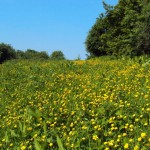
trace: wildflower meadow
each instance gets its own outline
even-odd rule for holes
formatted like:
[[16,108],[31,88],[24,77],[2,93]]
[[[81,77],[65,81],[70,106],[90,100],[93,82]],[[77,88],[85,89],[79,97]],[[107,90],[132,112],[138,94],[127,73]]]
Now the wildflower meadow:
[[63,61],[13,60],[0,64],[0,148],[2,150],[85,150],[150,150],[150,63],[142,62],[138,59],[114,59],[102,58],[98,59],[70,61],[65,60]]

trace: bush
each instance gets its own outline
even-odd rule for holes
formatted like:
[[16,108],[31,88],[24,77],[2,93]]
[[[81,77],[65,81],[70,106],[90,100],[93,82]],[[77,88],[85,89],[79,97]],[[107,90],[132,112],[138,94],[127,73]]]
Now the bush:
[[26,49],[28,50],[25,52],[25,58],[28,59],[48,59],[49,57],[46,51],[43,51],[39,52],[35,50],[30,49]]
[[63,52],[58,50],[58,51],[51,52],[53,53],[50,55],[50,59],[53,60],[65,60],[65,56],[64,56]]
[[26,59],[26,55],[24,51],[20,50],[17,50],[16,53],[17,59]]
[[49,57],[46,51],[42,51],[38,53],[38,57],[42,59],[49,59]]
[[7,60],[14,59],[16,58],[16,53],[14,48],[13,50],[13,47],[11,45],[3,43],[0,43],[0,63],[2,63]]

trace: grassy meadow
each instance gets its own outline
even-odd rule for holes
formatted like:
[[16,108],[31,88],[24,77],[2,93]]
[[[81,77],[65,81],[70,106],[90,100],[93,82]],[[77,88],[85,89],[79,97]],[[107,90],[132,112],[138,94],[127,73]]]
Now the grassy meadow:
[[106,58],[101,58],[101,59],[70,61],[44,61],[14,60],[6,62],[0,65],[0,150],[125,150],[150,150],[150,63],[142,62],[138,59],[123,59],[113,60]]

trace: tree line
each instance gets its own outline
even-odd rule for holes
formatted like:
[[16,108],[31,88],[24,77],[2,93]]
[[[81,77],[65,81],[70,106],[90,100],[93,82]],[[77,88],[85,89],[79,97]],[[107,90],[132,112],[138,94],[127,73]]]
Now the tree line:
[[101,56],[108,55],[112,55],[119,56],[126,55],[131,57],[143,55],[149,55],[150,53],[150,0],[119,0],[118,4],[115,6],[111,6],[103,2],[104,10],[105,8],[105,13],[100,14],[95,23],[90,30],[86,39],[85,43],[87,52],[89,53],[89,57]]
[[51,55],[49,56],[46,51],[43,51],[39,52],[35,50],[29,49],[28,49],[25,51],[19,50],[15,50],[11,45],[3,43],[0,43],[0,63],[2,63],[6,61],[6,60],[15,59],[41,59],[48,60],[46,59],[55,60],[64,60],[66,59],[62,51],[59,50],[53,51]]

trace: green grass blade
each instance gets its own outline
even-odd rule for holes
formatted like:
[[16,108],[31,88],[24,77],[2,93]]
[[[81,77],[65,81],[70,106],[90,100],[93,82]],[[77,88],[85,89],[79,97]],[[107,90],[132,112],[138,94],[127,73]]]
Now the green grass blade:
[[35,149],[38,150],[43,150],[37,139],[34,140]]
[[65,150],[63,147],[61,140],[57,135],[57,142],[59,149],[60,150]]

